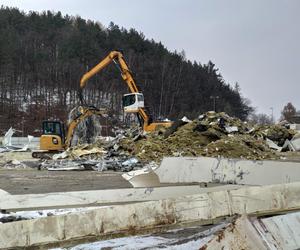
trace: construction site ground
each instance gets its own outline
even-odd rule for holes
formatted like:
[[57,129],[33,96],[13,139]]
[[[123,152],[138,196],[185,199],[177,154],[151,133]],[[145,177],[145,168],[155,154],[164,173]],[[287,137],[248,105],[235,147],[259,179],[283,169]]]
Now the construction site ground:
[[[131,184],[122,177],[123,172],[106,171],[102,172],[94,171],[57,171],[39,170],[36,168],[30,168],[22,169],[18,168],[12,169],[0,168],[0,188],[11,194],[37,194],[42,193],[63,192],[78,191],[97,190],[108,189],[131,188]],[[31,157],[31,152],[23,152],[13,153],[9,152],[2,155],[0,162],[4,157],[6,162],[8,160],[12,157],[18,156],[23,159],[37,165],[37,161]],[[287,152],[282,154],[288,161],[300,161],[300,152]],[[172,184],[163,184],[167,186]]]
[[123,188],[129,188],[132,186],[126,180],[121,177],[122,173],[114,172],[81,171],[54,171],[27,169],[23,170],[19,169],[15,170],[11,169],[2,169],[0,172],[0,188],[12,194],[33,194],[55,192],[83,191],[88,190],[112,189]]

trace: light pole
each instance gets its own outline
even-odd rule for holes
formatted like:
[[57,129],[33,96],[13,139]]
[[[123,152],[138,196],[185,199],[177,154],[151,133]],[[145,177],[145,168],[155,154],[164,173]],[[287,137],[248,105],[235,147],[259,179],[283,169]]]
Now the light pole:
[[216,99],[219,99],[219,96],[210,96],[210,99],[213,99],[213,109],[216,113]]

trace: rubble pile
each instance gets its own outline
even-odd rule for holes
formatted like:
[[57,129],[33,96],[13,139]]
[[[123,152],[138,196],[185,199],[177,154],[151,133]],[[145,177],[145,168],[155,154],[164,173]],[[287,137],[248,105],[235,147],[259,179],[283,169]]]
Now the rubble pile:
[[256,137],[260,137],[264,139],[268,139],[272,141],[278,146],[283,146],[286,141],[286,140],[290,140],[295,136],[297,132],[294,130],[286,128],[288,127],[274,124],[276,125],[266,125],[256,126],[252,129],[250,134],[256,136]]
[[[29,167],[42,169],[55,170],[93,170],[102,171],[107,170],[122,171],[126,172],[139,169],[150,163],[155,165],[159,164],[163,157],[168,156],[201,156],[214,157],[237,158],[258,160],[269,159],[277,159],[284,156],[277,152],[288,151],[298,151],[300,148],[300,138],[296,131],[289,129],[284,125],[253,126],[236,118],[231,117],[224,113],[208,112],[191,121],[185,118],[176,122],[168,129],[162,128],[158,131],[147,133],[143,132],[140,127],[136,127],[126,130],[119,130],[116,137],[104,137],[98,136],[94,144],[85,144],[72,147],[61,153],[54,155],[52,158]],[[26,168],[27,164],[20,163],[16,161],[3,160],[6,168]]]
[[279,125],[259,126],[252,127],[247,123],[235,118],[231,117],[224,113],[207,112],[194,121],[181,121],[165,131],[161,131],[132,137],[126,137],[119,140],[118,144],[118,150],[126,154],[137,157],[140,161],[145,162],[153,161],[158,162],[165,156],[203,156],[237,158],[251,159],[255,160],[268,159],[275,159],[279,158],[278,154],[267,144],[266,139],[270,140],[279,147],[283,145],[287,139],[291,139],[295,135],[295,131]]

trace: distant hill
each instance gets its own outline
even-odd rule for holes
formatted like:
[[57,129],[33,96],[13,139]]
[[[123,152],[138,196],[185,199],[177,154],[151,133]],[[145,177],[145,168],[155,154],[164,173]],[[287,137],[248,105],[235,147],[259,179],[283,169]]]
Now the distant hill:
[[[105,29],[100,23],[71,16],[64,16],[59,12],[55,13],[48,11],[41,13],[31,12],[27,14],[15,8],[8,8],[2,6],[0,10],[0,118],[0,129],[5,130],[10,126],[23,130],[27,133],[31,133],[35,128],[39,128],[42,120],[52,118],[65,119],[69,110],[78,103],[77,94],[80,77],[89,69],[96,64],[112,50],[121,50],[133,73],[138,87],[144,92],[146,104],[150,107],[155,118],[162,117],[175,118],[185,116],[193,118],[203,112],[213,109],[213,101],[210,96],[220,96],[217,100],[217,111],[224,111],[233,116],[245,119],[252,109],[245,102],[237,89],[233,89],[222,77],[213,63],[202,64],[190,61],[185,58],[184,52],[169,52],[162,43],[146,39],[143,34],[133,29],[126,30],[112,23]],[[121,98],[127,89],[114,65],[110,65],[95,77],[91,79],[85,92],[85,97],[87,101],[97,107],[108,106],[116,115],[121,114]]]

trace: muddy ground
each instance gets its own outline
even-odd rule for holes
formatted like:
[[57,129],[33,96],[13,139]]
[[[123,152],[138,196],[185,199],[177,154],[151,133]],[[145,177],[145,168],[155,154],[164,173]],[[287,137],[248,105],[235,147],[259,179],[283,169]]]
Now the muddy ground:
[[129,188],[132,186],[126,180],[121,177],[122,173],[112,172],[82,171],[53,171],[28,169],[22,170],[20,169],[14,170],[0,169],[0,188],[12,194],[33,194],[53,192],[81,191],[88,190],[108,189]]

